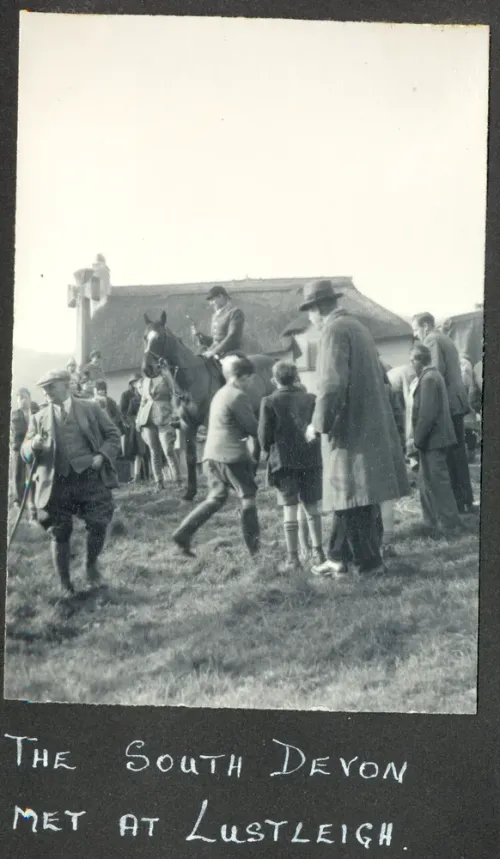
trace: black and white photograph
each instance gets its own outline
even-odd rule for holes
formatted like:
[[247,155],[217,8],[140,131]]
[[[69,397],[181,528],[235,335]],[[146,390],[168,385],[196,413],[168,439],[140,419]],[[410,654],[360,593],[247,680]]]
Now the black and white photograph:
[[476,714],[482,415],[489,38],[488,26],[468,26],[196,17],[20,13],[13,349],[10,430],[4,697],[20,701],[305,711]]

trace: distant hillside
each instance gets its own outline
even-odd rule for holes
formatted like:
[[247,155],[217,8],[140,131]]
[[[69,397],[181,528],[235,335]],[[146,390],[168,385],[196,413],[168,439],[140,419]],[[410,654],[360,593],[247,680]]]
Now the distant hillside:
[[14,347],[13,355],[12,376],[12,387],[13,391],[22,386],[29,389],[34,399],[40,398],[41,392],[36,390],[36,381],[46,372],[52,369],[57,369],[64,368],[71,355],[67,354],[42,352],[18,347]]

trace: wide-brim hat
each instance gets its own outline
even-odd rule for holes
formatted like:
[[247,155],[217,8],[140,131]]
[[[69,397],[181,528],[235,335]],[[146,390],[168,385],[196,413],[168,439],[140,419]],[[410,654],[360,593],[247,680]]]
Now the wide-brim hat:
[[68,383],[71,381],[71,375],[65,370],[51,370],[42,376],[36,383],[36,387],[46,387],[54,382],[61,381]]
[[299,308],[300,311],[306,310],[324,300],[338,299],[342,297],[343,293],[336,290],[331,279],[316,279],[306,283],[303,288],[303,300]]
[[208,301],[212,300],[217,297],[220,296],[228,297],[228,294],[225,288],[221,285],[216,285],[211,288],[207,294],[206,299]]

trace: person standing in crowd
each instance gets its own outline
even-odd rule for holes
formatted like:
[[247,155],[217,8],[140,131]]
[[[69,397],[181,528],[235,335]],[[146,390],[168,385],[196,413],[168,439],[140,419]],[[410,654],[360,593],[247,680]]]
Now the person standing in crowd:
[[103,369],[101,352],[97,349],[93,349],[90,354],[90,360],[82,369],[82,374],[85,374],[90,380],[92,382],[105,378],[104,370]]
[[85,521],[87,531],[86,550],[86,569],[88,582],[93,585],[100,581],[98,558],[104,546],[108,526],[112,518],[114,507],[111,490],[118,486],[114,462],[120,451],[120,439],[119,432],[104,410],[95,403],[75,398],[69,393],[70,375],[65,371],[50,371],[36,383],[43,389],[48,403],[36,414],[32,415],[28,432],[21,448],[22,457],[29,465],[37,458],[35,473],[35,499],[40,525],[50,533],[52,558],[55,570],[59,575],[63,591],[73,593],[74,588],[70,578],[70,540],[74,514]]
[[[21,447],[28,430],[32,413],[36,414],[39,410],[38,404],[31,400],[30,391],[26,388],[20,388],[17,393],[17,408],[12,411],[10,424],[11,472],[11,490],[14,506],[20,507],[24,496],[27,474],[26,464],[21,455]],[[34,489],[33,484],[28,499],[28,517],[31,522],[37,519],[34,501]]]
[[80,372],[79,374],[76,360],[72,356],[67,363],[66,369],[70,375],[70,381],[72,392],[77,392],[80,387]]
[[211,288],[206,297],[213,310],[210,336],[203,334],[193,325],[191,326],[192,332],[204,350],[202,354],[206,357],[221,360],[227,355],[241,350],[245,318],[242,310],[234,306],[227,292],[223,286],[218,285]]
[[413,317],[412,324],[415,338],[427,346],[431,353],[432,364],[443,376],[448,396],[451,415],[456,438],[456,444],[448,448],[447,459],[451,482],[459,513],[474,512],[473,494],[465,445],[464,432],[464,418],[469,410],[468,396],[462,378],[458,351],[450,337],[436,329],[434,317],[428,312],[418,314]]
[[[80,387],[77,393],[72,390],[72,393],[76,394],[79,398],[88,400],[93,399],[94,395],[94,382],[88,372],[84,371],[81,375],[80,380]],[[72,389],[72,383],[70,379],[70,389]]]
[[323,454],[324,496],[328,492],[334,514],[327,562],[312,569],[316,574],[343,575],[351,561],[359,573],[375,573],[384,570],[381,553],[380,504],[409,493],[404,457],[400,450],[397,430],[387,394],[376,346],[370,334],[363,324],[337,306],[342,293],[336,292],[331,280],[321,279],[306,283],[301,310],[307,310],[311,322],[320,328],[317,368],[317,398],[311,422],[306,431],[306,438],[314,443],[318,432],[324,436]]
[[387,369],[387,376],[391,389],[393,397],[397,400],[399,409],[402,410],[405,417],[405,447],[412,434],[412,386],[416,379],[416,375],[411,363],[408,363]]
[[417,376],[413,397],[412,423],[413,431],[413,444],[419,455],[419,488],[424,524],[433,535],[438,535],[439,526],[445,534],[451,535],[461,531],[462,525],[451,483],[447,462],[447,451],[457,443],[445,382],[441,374],[432,364],[432,353],[423,343],[418,343],[411,349],[411,362]]
[[316,397],[297,384],[297,370],[293,363],[278,361],[273,368],[273,379],[277,390],[261,401],[258,436],[262,450],[268,454],[267,471],[267,485],[276,487],[279,505],[283,507],[283,523],[287,553],[287,566],[293,572],[301,569],[299,558],[299,529],[298,512],[299,506],[304,509],[309,527],[313,561],[316,565],[324,563],[325,558],[322,546],[322,526],[319,505],[322,498],[322,466],[320,437],[309,443],[305,440],[305,432],[311,420]]
[[173,401],[174,391],[170,378],[165,372],[154,378],[145,378],[141,385],[141,400],[136,420],[136,427],[140,432],[150,452],[152,469],[157,491],[162,491],[165,487],[163,465],[164,457],[177,487],[181,487],[182,481],[178,451],[175,447],[176,441],[176,429],[172,426],[173,414]]
[[[394,391],[390,383],[388,375],[390,369],[381,359],[381,367],[385,386],[398,432],[398,437],[400,450],[404,458],[406,451],[406,410],[400,395]],[[394,500],[389,500],[381,502],[381,511],[383,535],[382,541],[383,555],[386,558],[395,556],[396,552],[394,547],[395,533],[395,504]]]
[[246,442],[247,437],[257,438],[258,426],[246,388],[254,372],[254,365],[245,356],[231,355],[222,362],[226,384],[216,392],[211,402],[204,456],[205,469],[208,479],[208,495],[183,521],[173,535],[173,541],[183,553],[192,556],[191,541],[198,529],[223,507],[227,500],[231,488],[235,491],[241,503],[241,523],[243,539],[249,552],[253,556],[258,552],[260,531],[256,502],[257,485],[255,479],[255,465]]
[[461,352],[459,355],[462,378],[467,394],[469,409],[464,418],[464,439],[468,462],[471,463],[475,461],[477,445],[480,432],[480,424],[477,416],[478,392],[472,361],[467,353]]
[[141,402],[141,395],[140,390],[141,376],[138,372],[129,377],[127,390],[121,394],[119,407],[125,429],[122,439],[122,450],[124,458],[133,463],[134,482],[138,482],[149,479],[149,456],[146,456],[148,449],[142,436],[136,425],[136,421]]
[[99,404],[107,413],[110,418],[117,427],[121,435],[123,435],[125,431],[125,427],[122,416],[117,404],[114,399],[108,396],[108,390],[106,381],[101,379],[96,381],[94,384],[94,391],[93,400]]

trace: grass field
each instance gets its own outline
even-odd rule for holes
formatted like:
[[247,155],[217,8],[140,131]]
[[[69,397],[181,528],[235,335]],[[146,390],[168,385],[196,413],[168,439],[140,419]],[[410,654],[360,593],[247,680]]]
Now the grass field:
[[[423,539],[414,533],[421,516],[416,496],[398,504],[397,557],[388,561],[387,575],[377,579],[319,580],[309,574],[292,577],[279,569],[284,555],[280,516],[271,491],[263,489],[258,497],[264,548],[257,564],[249,560],[242,545],[234,500],[200,532],[194,545],[197,559],[173,557],[168,537],[190,505],[168,494],[152,495],[150,488],[129,486],[116,491],[118,532],[109,537],[102,563],[108,587],[59,601],[58,581],[50,566],[48,538],[37,527],[22,523],[10,555],[7,587],[5,697],[35,701],[169,705],[285,709],[449,713],[474,713],[476,708],[478,557],[477,520],[467,522],[467,533],[452,542]],[[75,585],[85,588],[83,563],[84,528],[78,523],[72,540],[78,553],[72,574]],[[477,467],[472,466],[475,494],[479,496]]]

